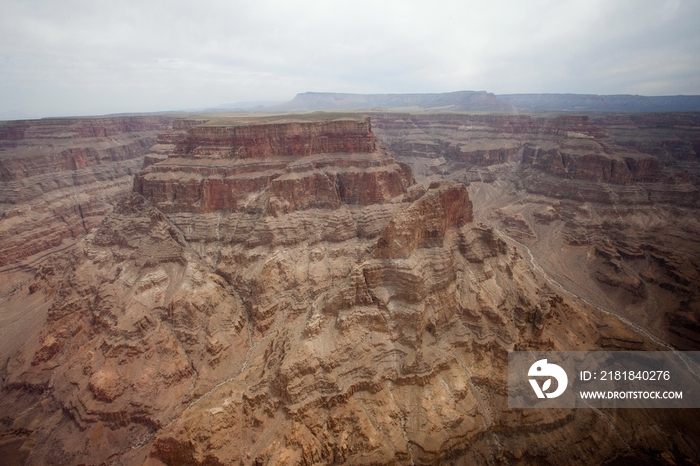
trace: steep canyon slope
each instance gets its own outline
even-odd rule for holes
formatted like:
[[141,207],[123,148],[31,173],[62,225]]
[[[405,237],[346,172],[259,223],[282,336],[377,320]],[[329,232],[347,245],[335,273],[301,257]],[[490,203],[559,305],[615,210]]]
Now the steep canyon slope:
[[[700,422],[691,411],[601,410],[527,410],[506,408],[506,367],[508,350],[662,349],[668,334],[639,332],[582,293],[588,304],[543,275],[537,264],[544,260],[548,273],[561,263],[537,253],[534,262],[524,245],[537,252],[546,225],[595,237],[595,223],[571,226],[587,205],[606,213],[600,200],[587,200],[582,207],[556,183],[563,179],[629,188],[648,182],[651,190],[669,177],[692,192],[694,179],[680,168],[667,175],[653,144],[637,148],[629,139],[610,160],[620,160],[631,174],[589,181],[588,165],[570,161],[558,169],[555,152],[578,155],[552,144],[573,139],[575,148],[613,136],[585,118],[509,120],[477,115],[471,124],[462,116],[418,117],[402,115],[321,116],[176,121],[149,151],[128,195],[70,251],[57,252],[36,265],[33,282],[12,295],[47,308],[47,316],[3,364],[0,450],[25,464],[85,464],[212,465],[237,464],[623,464],[629,460],[674,464],[698,461]],[[596,241],[581,248],[595,257],[603,272],[609,263],[631,268],[627,256],[596,256]],[[687,206],[689,223],[678,231],[692,227],[694,206]],[[590,280],[608,286],[582,265]]]
[[133,183],[133,177],[141,168],[145,154],[174,118],[166,116],[134,116],[35,120],[0,122],[0,304],[2,311],[0,318],[0,353],[2,360],[33,332],[37,331],[46,315],[48,304],[37,294],[26,295],[37,268],[52,253],[69,248],[97,226],[118,201],[127,195]]

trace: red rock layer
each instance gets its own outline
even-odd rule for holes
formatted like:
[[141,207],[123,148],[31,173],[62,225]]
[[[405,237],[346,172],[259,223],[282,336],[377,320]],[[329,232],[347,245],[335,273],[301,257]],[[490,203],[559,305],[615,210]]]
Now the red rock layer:
[[458,228],[472,221],[472,205],[466,189],[463,185],[442,184],[434,183],[429,191],[406,210],[396,215],[382,233],[379,239],[377,248],[373,254],[375,258],[393,259],[406,258],[415,250],[422,247],[442,247],[445,233],[449,228]]
[[[409,168],[398,163],[384,152],[376,151],[369,119],[355,120],[335,120],[324,122],[301,122],[254,124],[247,126],[194,126],[176,143],[154,155],[147,155],[144,169],[135,179],[134,188],[166,213],[183,212],[203,213],[217,211],[241,211],[251,202],[251,196],[269,196],[268,213],[275,214],[312,208],[335,209],[344,204],[365,205],[383,203],[403,194],[414,182]],[[175,134],[162,143],[179,138]]]
[[277,156],[297,156],[323,153],[346,152],[354,153],[375,151],[375,145],[369,118],[362,120],[337,120],[321,122],[300,122],[253,124],[233,126],[202,125],[191,129],[187,138],[178,145],[178,152],[186,157],[255,158]]

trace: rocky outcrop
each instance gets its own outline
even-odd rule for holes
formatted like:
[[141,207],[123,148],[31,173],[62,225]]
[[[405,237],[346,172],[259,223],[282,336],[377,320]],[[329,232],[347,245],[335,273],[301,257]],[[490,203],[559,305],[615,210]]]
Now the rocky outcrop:
[[487,167],[520,160],[523,148],[526,144],[540,141],[545,142],[573,137],[585,143],[608,136],[603,129],[592,124],[587,116],[559,116],[551,118],[535,117],[528,115],[503,115],[433,114],[417,115],[393,113],[373,115],[376,131],[380,140],[395,157],[410,165],[418,179],[434,180],[450,173],[453,180],[476,179],[483,180],[484,176],[476,176],[468,171],[474,167]]
[[384,115],[375,124],[384,143],[398,159],[411,164],[421,181],[450,179],[474,186],[476,217],[495,225],[502,233],[532,249],[533,257],[549,266],[548,275],[559,277],[567,288],[604,308],[614,309],[633,321],[641,321],[670,344],[686,349],[697,348],[699,289],[694,285],[700,258],[695,220],[700,200],[700,167],[695,146],[700,137],[698,114],[643,114],[549,117],[478,115]]
[[184,119],[180,119],[174,121],[167,131],[158,134],[155,144],[151,146],[149,151],[144,158],[142,168],[144,168],[167,159],[170,155],[175,153],[175,148],[186,139],[188,130],[194,126],[205,123],[209,120]]
[[[132,196],[121,203],[70,257],[70,263],[56,263],[50,275],[37,280],[33,293],[45,293],[53,298],[44,328],[6,368],[5,388],[18,394],[34,393],[52,402],[48,412],[57,409],[61,414],[54,422],[31,427],[35,415],[19,415],[16,422],[32,430],[34,437],[54,438],[61,446],[62,458],[55,457],[56,446],[41,442],[31,454],[41,463],[48,461],[61,464],[96,463],[105,461],[114,453],[139,443],[167,423],[188,404],[236,372],[249,345],[245,308],[237,296],[220,277],[212,273],[188,247],[182,236],[163,215],[139,196]],[[17,408],[30,401],[21,395],[17,400]],[[75,448],[76,430],[82,433]],[[63,430],[66,435],[51,434],[56,430]]]
[[605,153],[590,153],[582,155],[576,155],[557,149],[543,150],[528,144],[524,147],[522,157],[522,164],[531,166],[543,172],[564,178],[627,185],[642,182],[657,182],[661,177],[661,167],[658,159],[654,157],[637,157],[620,155],[615,157]]
[[[447,183],[434,185],[412,202],[400,205],[379,234],[358,243],[357,237],[321,239],[312,235],[284,245],[264,244],[253,249],[240,244],[222,248],[218,269],[239,292],[250,312],[254,344],[242,373],[202,398],[157,435],[149,456],[165,464],[294,463],[441,463],[447,455],[465,462],[481,462],[491,454],[484,437],[510,423],[520,428],[544,429],[548,435],[569,435],[585,428],[590,433],[591,420],[557,413],[547,420],[513,421],[499,409],[505,395],[504,348],[582,346],[597,329],[585,319],[525,271],[526,264],[487,227],[471,224],[471,203],[463,186]],[[596,421],[596,459],[608,457],[616,450],[615,442],[604,441],[606,428]],[[578,322],[575,340],[559,340],[566,333],[553,329],[561,321]],[[508,451],[527,451],[534,443],[513,436],[506,440]],[[317,224],[323,228],[325,214],[316,209]]]
[[406,258],[418,248],[442,246],[446,231],[450,228],[460,227],[466,223],[472,221],[472,207],[466,189],[463,185],[433,184],[427,192],[407,209],[395,216],[384,230],[380,236],[378,244],[373,256],[377,258],[391,259]]
[[[203,213],[215,211],[243,211],[253,198],[264,194],[267,199],[265,208],[276,214],[312,208],[336,209],[342,205],[367,205],[384,203],[403,194],[414,181],[408,168],[400,165],[385,153],[376,150],[368,119],[319,122],[299,122],[222,126],[201,125],[191,128],[164,161],[148,166],[136,177],[134,189],[148,198],[163,211]],[[148,155],[147,160],[157,159]]]
[[203,125],[194,127],[190,130],[187,138],[179,144],[178,153],[195,158],[234,158],[239,159],[278,156],[294,156],[341,152],[357,153],[364,152],[375,152],[374,138],[371,132],[369,117],[362,120],[334,120],[318,122],[298,122],[234,125]]
[[81,237],[97,225],[116,202],[128,192],[133,174],[140,170],[144,155],[155,142],[156,134],[165,129],[172,119],[168,117],[122,117],[110,118],[63,119],[7,122],[0,124],[0,266],[7,265]]

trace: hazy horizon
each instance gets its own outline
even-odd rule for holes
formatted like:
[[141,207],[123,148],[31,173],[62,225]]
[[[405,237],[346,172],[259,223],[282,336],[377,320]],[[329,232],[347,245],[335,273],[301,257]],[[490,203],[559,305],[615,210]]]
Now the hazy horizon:
[[244,4],[210,0],[194,4],[182,1],[127,2],[105,4],[75,0],[62,2],[6,0],[0,7],[0,119],[152,112],[212,108],[237,102],[288,101],[303,92],[334,92],[368,94],[437,93],[470,90],[506,94],[546,93],[660,95],[700,95],[700,31],[694,23],[700,15],[700,3],[677,0],[607,2],[603,1],[464,2],[448,1],[431,4],[398,1],[337,3],[309,0],[292,4],[273,0]]

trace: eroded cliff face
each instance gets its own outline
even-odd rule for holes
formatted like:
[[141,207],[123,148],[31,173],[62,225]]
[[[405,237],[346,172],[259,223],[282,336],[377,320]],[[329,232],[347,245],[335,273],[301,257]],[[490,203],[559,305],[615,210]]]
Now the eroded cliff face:
[[302,122],[232,125],[204,125],[193,128],[186,139],[180,145],[178,152],[189,157],[200,158],[258,158],[276,156],[293,156],[340,152],[350,153],[365,152],[374,152],[375,146],[369,118],[361,120],[335,120],[320,122]]
[[157,134],[165,130],[172,118],[168,117],[120,117],[114,118],[57,119],[7,122],[0,124],[0,267],[9,265],[31,256],[71,242],[83,236],[97,225],[119,199],[128,193],[133,175],[140,170],[144,155],[154,143]]
[[[506,408],[507,350],[652,349],[659,346],[615,319],[548,285],[504,234],[474,219],[485,218],[464,184],[448,181],[416,184],[409,169],[381,150],[358,152],[341,131],[326,135],[333,147],[348,147],[354,152],[263,154],[272,136],[244,146],[257,157],[238,157],[222,144],[210,154],[192,153],[201,146],[192,135],[208,133],[202,122],[181,122],[159,140],[134,184],[135,191],[82,240],[71,255],[55,256],[36,271],[34,284],[14,294],[45,300],[49,308],[46,323],[6,364],[2,398],[3,452],[27,456],[27,464],[370,464],[594,464],[631,458],[680,462],[695,458],[699,439],[684,434],[699,428],[697,418],[645,411],[549,410],[536,412]],[[256,121],[246,134],[297,132],[295,125],[285,129]],[[352,141],[366,120],[357,120],[346,134]],[[509,223],[522,230],[529,218]]]
[[[369,119],[319,122],[264,123],[230,126],[211,124],[196,126],[167,150],[158,146],[159,152],[168,152],[167,160],[148,166],[136,177],[134,189],[149,199],[162,211],[170,213],[206,213],[218,211],[242,214],[249,207],[262,204],[274,214],[314,208],[337,209],[344,205],[366,205],[386,203],[403,194],[414,181],[409,168],[399,164],[384,152],[375,151],[374,137],[370,130]],[[148,154],[145,159],[155,161],[159,157]]]
[[[589,122],[588,117],[575,115],[548,118],[525,115],[492,115],[436,114],[419,115],[405,114],[378,114],[373,116],[377,134],[381,141],[393,155],[412,166],[415,175],[420,179],[438,174],[445,174],[458,170],[463,171],[461,181],[478,180],[491,175],[488,171],[481,172],[478,168],[520,160],[522,149],[526,143],[573,137],[584,141],[606,136],[605,131]],[[465,165],[470,170],[464,171]]]

